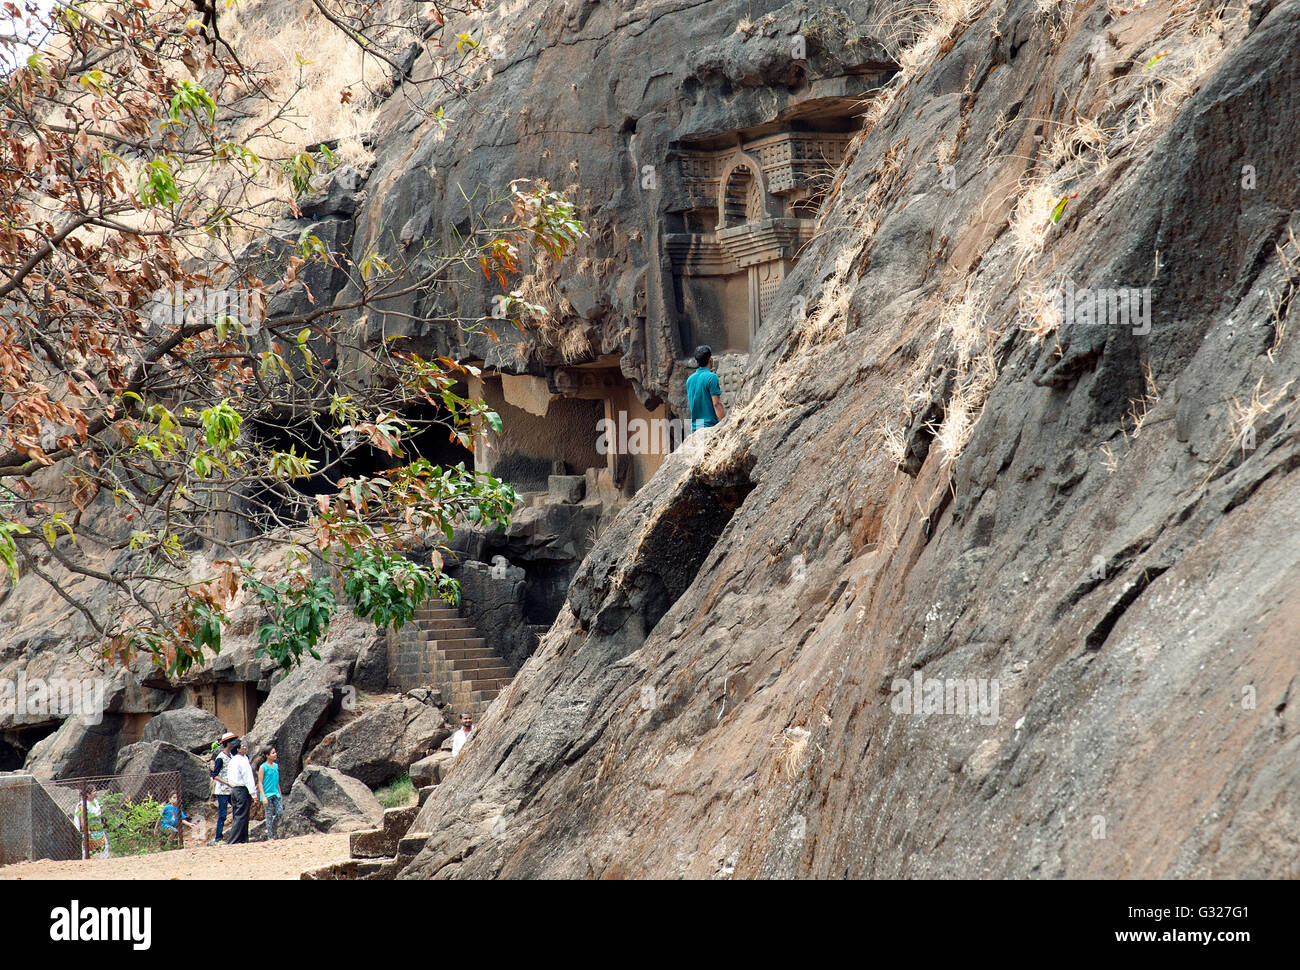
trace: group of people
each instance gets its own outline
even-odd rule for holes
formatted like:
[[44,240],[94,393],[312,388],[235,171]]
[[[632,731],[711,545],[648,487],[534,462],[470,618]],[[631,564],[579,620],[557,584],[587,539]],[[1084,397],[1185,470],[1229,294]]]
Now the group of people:
[[[265,808],[266,833],[268,841],[276,838],[276,821],[282,813],[283,802],[279,781],[278,753],[274,747],[269,748],[255,771],[248,755],[248,744],[232,732],[228,732],[219,739],[211,771],[214,792],[217,802],[217,824],[215,837],[209,845],[226,845],[247,843],[249,822],[254,799],[258,799]],[[457,757],[473,730],[473,715],[465,710],[461,715],[461,727],[452,737],[452,755]],[[173,832],[178,820],[188,825],[174,800],[164,811],[163,825]],[[225,824],[229,812],[231,820],[230,830],[226,833]]]
[[[268,841],[275,838],[276,821],[282,812],[282,797],[279,784],[278,752],[271,746],[255,771],[248,757],[247,743],[229,731],[219,741],[212,768],[213,790],[217,800],[218,813],[216,833],[211,845],[247,843],[248,827],[254,799],[258,799],[265,808],[266,833]],[[225,833],[226,816],[231,809],[231,829]]]

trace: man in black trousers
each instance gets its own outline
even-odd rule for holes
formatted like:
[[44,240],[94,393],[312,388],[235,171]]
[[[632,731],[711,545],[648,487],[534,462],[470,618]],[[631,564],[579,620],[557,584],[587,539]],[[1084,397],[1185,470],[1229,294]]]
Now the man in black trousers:
[[256,781],[247,754],[247,744],[241,740],[231,741],[230,748],[235,754],[231,760],[228,772],[228,782],[232,790],[233,812],[232,826],[228,839],[228,844],[247,843],[249,819],[253,797],[256,790]]

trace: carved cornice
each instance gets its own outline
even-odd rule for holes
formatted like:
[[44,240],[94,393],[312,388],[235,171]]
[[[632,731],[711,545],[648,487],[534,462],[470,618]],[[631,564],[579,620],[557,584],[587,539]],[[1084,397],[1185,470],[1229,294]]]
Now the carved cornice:
[[815,175],[832,173],[840,166],[853,135],[848,133],[784,132],[755,139],[745,144],[718,150],[681,150],[679,162],[687,209],[722,208],[723,179],[741,165],[747,165],[758,173],[760,190],[775,197],[791,193],[805,186]]
[[665,237],[666,248],[672,260],[674,273],[690,276],[722,276],[735,274],[750,266],[777,260],[795,259],[800,248],[812,237],[812,220],[784,218],[745,224],[705,234],[670,234]]

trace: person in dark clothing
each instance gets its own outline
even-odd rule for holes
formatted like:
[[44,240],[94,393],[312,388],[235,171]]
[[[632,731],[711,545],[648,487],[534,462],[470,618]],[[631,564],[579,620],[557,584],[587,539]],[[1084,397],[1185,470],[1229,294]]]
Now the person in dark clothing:
[[229,845],[247,843],[249,819],[253,799],[257,790],[257,785],[247,754],[247,745],[241,740],[232,741],[229,749],[235,752],[229,767],[229,782],[232,792],[233,815],[231,832],[228,839]]
[[228,750],[229,743],[237,738],[233,733],[227,733],[219,740],[217,752],[212,766],[213,791],[217,801],[218,814],[216,832],[212,845],[221,843],[226,819],[231,798],[231,790],[227,782],[228,768],[232,754]]

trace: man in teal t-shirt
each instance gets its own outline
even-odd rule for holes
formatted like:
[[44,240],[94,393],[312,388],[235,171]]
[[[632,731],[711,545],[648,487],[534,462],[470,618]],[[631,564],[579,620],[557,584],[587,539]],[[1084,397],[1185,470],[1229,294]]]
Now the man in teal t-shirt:
[[698,365],[697,369],[686,381],[688,402],[690,407],[692,432],[702,428],[714,427],[726,415],[722,402],[720,384],[714,369],[711,348],[705,344],[697,348],[694,355]]

